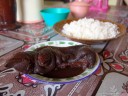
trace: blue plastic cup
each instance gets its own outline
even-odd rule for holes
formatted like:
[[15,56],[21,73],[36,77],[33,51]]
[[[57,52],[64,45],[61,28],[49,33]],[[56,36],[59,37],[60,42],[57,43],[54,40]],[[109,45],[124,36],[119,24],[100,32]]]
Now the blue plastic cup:
[[42,17],[44,21],[47,26],[54,26],[54,24],[63,20],[67,19],[68,16],[70,12],[70,9],[68,8],[46,8],[40,11]]

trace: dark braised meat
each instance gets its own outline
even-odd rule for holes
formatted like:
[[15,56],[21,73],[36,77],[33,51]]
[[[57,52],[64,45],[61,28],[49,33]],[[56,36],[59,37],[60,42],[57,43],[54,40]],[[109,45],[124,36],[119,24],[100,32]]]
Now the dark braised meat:
[[11,59],[8,62],[6,66],[7,67],[13,67],[19,71],[26,73],[31,73],[43,75],[49,77],[59,78],[70,77],[77,75],[81,73],[88,68],[93,68],[96,62],[96,53],[92,50],[84,45],[76,45],[78,46],[63,47],[59,47],[47,46],[39,48],[32,52],[21,52],[17,54]]
[[36,61],[34,71],[35,73],[47,76],[48,77],[54,77],[58,78],[69,77],[77,75],[81,73],[88,68],[93,68],[96,61],[96,53],[87,47],[83,45],[76,45],[78,46],[62,47],[54,47],[48,46],[44,48],[44,46],[41,50],[41,47],[39,50],[37,49],[35,60]]
[[29,74],[33,73],[34,69],[34,65],[35,63],[34,58],[35,52],[33,51],[29,51],[25,52],[20,52],[14,55],[11,59],[7,61],[6,67],[8,68],[12,68],[12,67],[21,72],[26,73],[31,73]]

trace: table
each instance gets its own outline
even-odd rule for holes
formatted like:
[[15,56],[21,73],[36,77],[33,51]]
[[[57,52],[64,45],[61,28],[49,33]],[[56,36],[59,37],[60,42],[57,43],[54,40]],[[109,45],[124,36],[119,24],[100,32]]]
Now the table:
[[[19,72],[13,69],[10,69],[3,71],[4,67],[5,64],[8,59],[12,57],[12,55],[20,51],[23,51],[23,47],[24,42],[20,43],[19,46],[18,46],[0,57],[0,96],[128,96],[128,81],[128,33],[126,33],[126,35],[125,35],[120,38],[113,40],[102,45],[91,46],[95,48],[100,48],[100,50],[98,50],[98,52],[102,61],[101,65],[97,71],[93,75],[86,79],[81,81],[68,84],[41,84],[32,80],[30,78],[23,76],[25,75],[19,76]],[[121,23],[128,27],[128,7],[120,6],[121,7],[116,6],[118,7],[111,7],[107,13],[97,12],[88,12],[87,17],[103,19],[107,19],[111,20],[115,22]],[[16,40],[19,39],[25,41],[31,38],[24,39],[22,35],[16,34],[15,35],[13,31],[9,31],[7,32],[0,32],[0,34],[6,36],[16,38],[12,40]],[[54,35],[53,37],[48,40],[62,39],[66,39],[57,35]],[[6,41],[3,41],[2,45],[7,44]],[[25,46],[24,48],[25,48],[30,46]],[[0,49],[0,51],[1,51],[5,49]],[[43,26],[42,29],[44,28]],[[128,32],[128,28],[127,31]]]

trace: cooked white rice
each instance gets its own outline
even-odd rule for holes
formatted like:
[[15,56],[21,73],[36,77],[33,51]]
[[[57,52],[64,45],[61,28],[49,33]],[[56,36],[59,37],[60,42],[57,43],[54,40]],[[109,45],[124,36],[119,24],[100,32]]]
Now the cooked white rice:
[[77,21],[73,21],[69,24],[65,24],[63,27],[63,28],[62,32],[67,35],[70,36],[77,38],[84,39],[104,39],[116,37],[119,33],[118,30],[118,26],[115,24],[113,24],[109,22],[101,22],[101,21],[90,18],[89,19],[87,18],[82,18],[84,19],[80,19]]

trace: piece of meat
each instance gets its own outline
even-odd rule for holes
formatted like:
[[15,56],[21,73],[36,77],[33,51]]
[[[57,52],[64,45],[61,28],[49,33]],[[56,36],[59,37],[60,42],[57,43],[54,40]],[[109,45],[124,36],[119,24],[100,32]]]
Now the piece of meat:
[[7,62],[5,67],[9,68],[13,68],[12,67],[21,72],[29,74],[33,73],[34,69],[34,62],[35,64],[34,57],[35,53],[32,51],[29,51],[25,52],[20,52],[16,54],[9,60]]
[[[79,45],[75,46],[72,46],[64,48],[60,48],[57,50],[59,50],[66,55],[67,58],[66,58],[65,62],[64,62],[58,66],[64,66],[65,65],[66,66],[67,65],[73,67],[77,66],[75,67],[77,67],[81,65],[84,66],[82,65],[87,65],[88,68],[92,68],[94,65],[96,61],[96,53],[88,47],[84,45]],[[65,63],[66,61],[66,64]]]
[[36,52],[35,57],[35,63],[34,72],[35,74],[39,74],[44,75],[44,74],[49,72],[55,68],[56,67],[55,64],[56,62],[55,61],[56,57],[55,59],[55,54],[50,50],[48,49],[50,48],[44,48],[38,52]]

